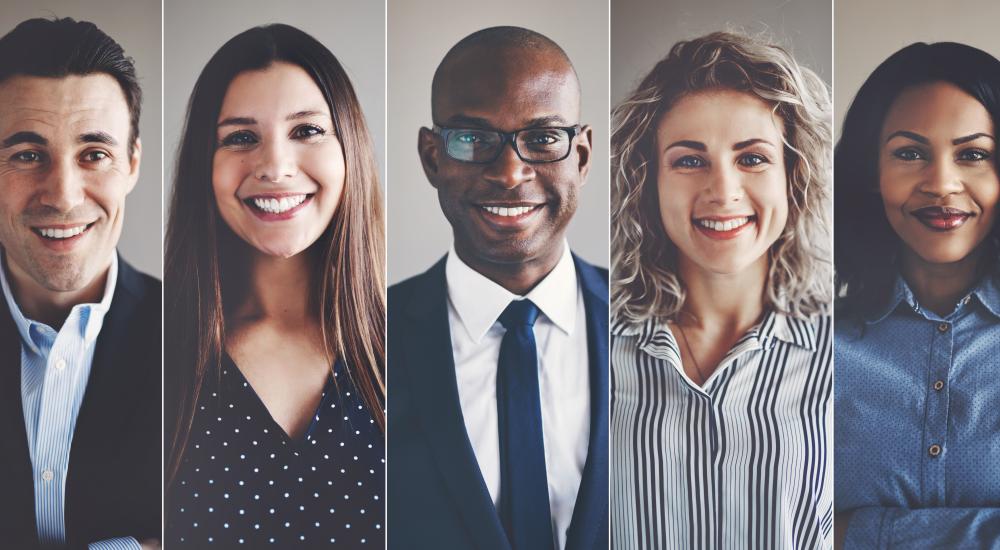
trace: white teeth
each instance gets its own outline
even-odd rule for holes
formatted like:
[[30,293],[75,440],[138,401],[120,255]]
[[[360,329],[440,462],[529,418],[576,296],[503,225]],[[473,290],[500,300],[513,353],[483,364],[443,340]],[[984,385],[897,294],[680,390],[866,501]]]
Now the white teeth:
[[534,206],[510,207],[482,206],[481,208],[495,215],[509,217],[520,216],[534,209]]
[[37,232],[44,237],[56,239],[65,239],[78,235],[87,229],[87,224],[65,229],[61,228],[41,228],[37,229]]
[[259,209],[269,213],[282,213],[298,206],[308,197],[304,194],[300,195],[288,196],[279,199],[271,198],[254,198],[251,202]]
[[705,219],[699,219],[695,221],[702,226],[715,231],[730,231],[746,224],[750,221],[750,217],[741,217],[739,218],[735,218],[724,221]]

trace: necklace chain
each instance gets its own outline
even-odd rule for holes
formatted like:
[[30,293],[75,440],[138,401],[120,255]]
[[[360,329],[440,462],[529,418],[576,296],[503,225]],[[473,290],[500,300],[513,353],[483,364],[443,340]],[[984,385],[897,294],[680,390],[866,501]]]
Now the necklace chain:
[[707,380],[703,373],[690,345],[687,337],[682,325],[677,322],[677,326],[681,333],[686,348],[687,348],[689,355],[693,362],[697,373],[700,379],[699,385],[704,385]]

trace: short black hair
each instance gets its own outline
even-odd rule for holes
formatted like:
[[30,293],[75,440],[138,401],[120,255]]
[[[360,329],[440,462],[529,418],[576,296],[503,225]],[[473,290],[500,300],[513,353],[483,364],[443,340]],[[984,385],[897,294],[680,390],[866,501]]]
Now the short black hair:
[[[896,52],[875,69],[859,90],[846,115],[834,159],[834,258],[836,273],[836,286],[841,296],[837,310],[861,316],[872,308],[878,308],[888,299],[898,271],[895,259],[901,241],[887,221],[879,188],[879,139],[886,116],[895,99],[905,90],[925,83],[942,82],[953,84],[980,102],[990,115],[995,129],[1000,129],[1000,61],[984,51],[959,43],[942,42],[933,44],[914,43]],[[996,267],[1000,226],[995,224],[986,244],[992,248],[984,266],[993,270],[993,276],[1000,276]]]
[[71,18],[35,18],[23,22],[0,39],[0,82],[18,75],[59,78],[71,75],[108,74],[118,82],[124,94],[129,111],[130,124],[129,150],[131,154],[139,134],[139,121],[142,94],[132,58],[126,56],[122,46],[91,22],[75,20]]

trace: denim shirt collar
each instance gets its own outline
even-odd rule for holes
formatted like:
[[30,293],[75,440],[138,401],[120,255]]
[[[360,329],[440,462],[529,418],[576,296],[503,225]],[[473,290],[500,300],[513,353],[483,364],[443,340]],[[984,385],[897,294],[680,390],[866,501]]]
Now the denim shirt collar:
[[[875,309],[868,317],[866,321],[868,325],[879,323],[899,308],[905,303],[908,308],[915,313],[923,315],[921,306],[910,288],[901,275],[897,275],[890,297],[881,308]],[[997,285],[996,277],[988,275],[978,283],[974,289],[956,304],[956,309],[961,305],[968,304],[973,297],[988,311],[995,317],[1000,319],[1000,290]]]

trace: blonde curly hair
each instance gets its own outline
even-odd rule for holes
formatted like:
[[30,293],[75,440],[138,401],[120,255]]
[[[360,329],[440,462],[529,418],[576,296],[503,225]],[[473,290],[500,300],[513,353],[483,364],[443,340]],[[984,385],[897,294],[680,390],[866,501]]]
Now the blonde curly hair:
[[611,161],[612,169],[612,308],[617,321],[640,324],[648,319],[675,320],[685,302],[685,290],[676,270],[676,248],[665,232],[658,207],[656,127],[663,115],[682,97],[705,90],[730,89],[750,93],[773,105],[773,110],[784,122],[785,165],[788,183],[789,213],[785,229],[769,251],[770,268],[765,294],[767,307],[799,318],[826,311],[831,300],[832,272],[829,259],[830,237],[828,221],[832,143],[830,89],[813,71],[799,65],[788,52],[763,38],[732,32],[718,32],[675,44],[623,103],[612,111]]

